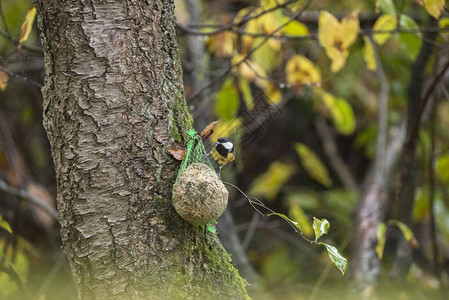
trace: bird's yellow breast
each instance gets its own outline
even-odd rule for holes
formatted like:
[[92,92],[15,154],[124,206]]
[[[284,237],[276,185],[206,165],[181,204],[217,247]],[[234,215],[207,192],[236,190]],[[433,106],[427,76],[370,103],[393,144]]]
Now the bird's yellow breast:
[[225,165],[230,162],[231,162],[235,159],[235,155],[233,153],[229,153],[228,152],[227,157],[222,156],[214,147],[211,152],[213,159],[220,165]]

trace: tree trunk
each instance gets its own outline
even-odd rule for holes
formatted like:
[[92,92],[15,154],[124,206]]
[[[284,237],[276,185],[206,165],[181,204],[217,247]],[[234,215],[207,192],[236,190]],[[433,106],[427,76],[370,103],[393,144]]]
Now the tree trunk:
[[200,227],[196,228],[181,219],[171,205],[171,192],[179,162],[170,156],[163,146],[175,141],[185,143],[185,132],[191,128],[192,122],[185,104],[172,1],[109,1],[89,0],[69,1],[35,0],[45,55],[44,124],[51,144],[58,188],[57,197],[62,239],[81,299],[200,299],[211,298],[239,299],[247,297],[244,283],[215,235]]

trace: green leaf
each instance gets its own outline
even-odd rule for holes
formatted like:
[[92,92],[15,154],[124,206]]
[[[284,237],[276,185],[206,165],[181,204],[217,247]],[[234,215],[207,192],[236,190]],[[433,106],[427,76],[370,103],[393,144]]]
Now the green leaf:
[[223,84],[217,96],[217,100],[215,110],[216,108],[216,113],[219,118],[226,121],[230,120],[236,117],[239,107],[239,100],[238,93],[234,85],[233,77],[229,77]]
[[[419,223],[423,222],[428,215],[429,215],[430,209],[430,205],[429,196],[423,188],[417,188],[415,196],[414,204],[413,209],[413,221]],[[438,196],[434,195],[436,199],[436,197]]]
[[406,50],[408,54],[411,59],[415,59],[418,53],[421,46],[422,40],[422,35],[420,31],[419,32],[419,27],[417,23],[410,17],[406,15],[400,15],[399,22],[401,28],[409,30],[416,30],[416,33],[405,33],[398,35],[400,36],[401,46]]
[[313,226],[314,231],[315,235],[315,241],[316,241],[323,235],[328,233],[328,230],[330,226],[329,222],[325,219],[320,220],[314,217]]
[[403,235],[407,242],[411,243],[415,243],[415,238],[413,233],[409,227],[405,224],[400,221],[396,220],[389,220],[387,224],[390,225],[396,225],[401,231]]
[[264,72],[258,72],[259,75],[266,76],[266,73],[270,73],[273,69],[281,65],[282,61],[282,55],[279,54],[279,51],[277,51],[271,47],[270,47],[269,43],[264,43],[264,38],[259,37],[254,39],[253,45],[258,45],[262,42],[262,46],[258,47],[257,51],[254,52],[251,56],[251,60],[256,64],[262,68]]
[[291,278],[294,274],[298,274],[302,270],[298,268],[298,265],[292,263],[292,258],[290,253],[288,247],[283,246],[279,247],[269,254],[265,256],[263,261],[260,267],[261,267],[260,271],[263,276],[263,278],[269,282],[281,282],[287,278]]
[[376,0],[376,5],[375,3],[376,9],[376,13],[380,12],[392,15],[396,15],[396,9],[394,5],[393,0]]
[[325,186],[329,188],[332,184],[332,180],[331,180],[327,169],[316,154],[309,148],[305,145],[301,143],[294,143],[294,147],[301,160],[302,164],[310,176]]
[[386,224],[384,223],[382,223],[378,225],[376,235],[377,233],[377,241],[376,252],[380,260],[381,258],[382,260],[385,245],[386,239]]
[[355,129],[355,117],[352,108],[347,101],[342,98],[337,98],[333,96],[333,95],[322,90],[318,90],[318,94],[322,101],[322,102],[330,112],[334,123],[337,129],[340,133],[345,135],[352,134]]
[[336,124],[337,129],[341,134],[348,135],[353,133],[354,132],[356,123],[354,115],[352,108],[347,101],[341,98],[337,98],[336,104],[340,114],[341,118]]
[[3,219],[2,215],[0,215],[0,228],[2,228],[11,234],[13,233],[10,225],[7,221]]
[[343,276],[344,275],[347,268],[347,259],[342,256],[336,248],[332,246],[325,243],[319,243],[326,247],[328,254],[328,255],[330,259],[341,272]]
[[296,222],[292,220],[285,215],[280,213],[271,213],[267,215],[270,216],[274,216],[272,215],[278,216],[282,218],[287,221],[293,225],[302,233],[302,230],[298,222]]
[[439,27],[442,28],[449,27],[449,18],[445,17],[444,18],[440,18],[438,21]]
[[439,180],[440,180],[445,183],[449,183],[449,155],[442,155],[437,159],[436,166],[436,174]]

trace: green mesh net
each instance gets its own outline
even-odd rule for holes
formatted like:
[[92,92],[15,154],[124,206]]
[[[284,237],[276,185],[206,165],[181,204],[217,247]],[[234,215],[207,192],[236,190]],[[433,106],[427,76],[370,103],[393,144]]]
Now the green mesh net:
[[223,213],[226,208],[228,200],[228,192],[221,181],[216,174],[212,164],[208,156],[201,138],[193,129],[188,132],[190,137],[185,154],[184,158],[182,162],[173,188],[172,203],[178,214],[185,220],[196,226],[205,225],[207,230],[212,233],[216,233],[215,225],[215,220]]
[[177,177],[176,182],[177,183],[179,179],[181,174],[193,163],[202,163],[208,165],[214,171],[212,164],[208,158],[204,145],[201,138],[193,128],[188,133],[190,137],[187,147],[185,155],[180,167]]

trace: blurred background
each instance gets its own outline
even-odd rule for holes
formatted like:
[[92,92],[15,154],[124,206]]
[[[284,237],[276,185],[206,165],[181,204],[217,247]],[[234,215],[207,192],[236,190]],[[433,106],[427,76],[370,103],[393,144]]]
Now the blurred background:
[[[267,209],[252,206],[244,195],[231,188],[228,209],[218,221],[219,236],[241,274],[250,283],[249,290],[254,299],[345,299],[358,292],[388,300],[393,295],[402,299],[444,299],[449,283],[449,124],[448,63],[449,15],[442,1],[379,0],[375,1],[321,0],[311,1],[175,0],[186,100],[199,132],[215,119],[219,122],[207,148],[220,136],[231,137],[236,147],[236,160],[222,170],[222,179],[237,186],[251,198],[256,197],[273,211],[285,217],[269,216]],[[31,0],[0,0],[0,299],[16,299],[24,295],[31,299],[76,299],[76,291],[61,245],[55,207],[56,185],[50,149],[42,122],[43,53],[36,24],[29,25],[29,37],[25,33],[30,15]],[[329,232],[319,239],[335,247],[350,263],[345,275],[331,262],[325,247],[308,242],[304,237],[314,240],[313,218],[328,220]],[[303,237],[285,219],[296,223]]]

